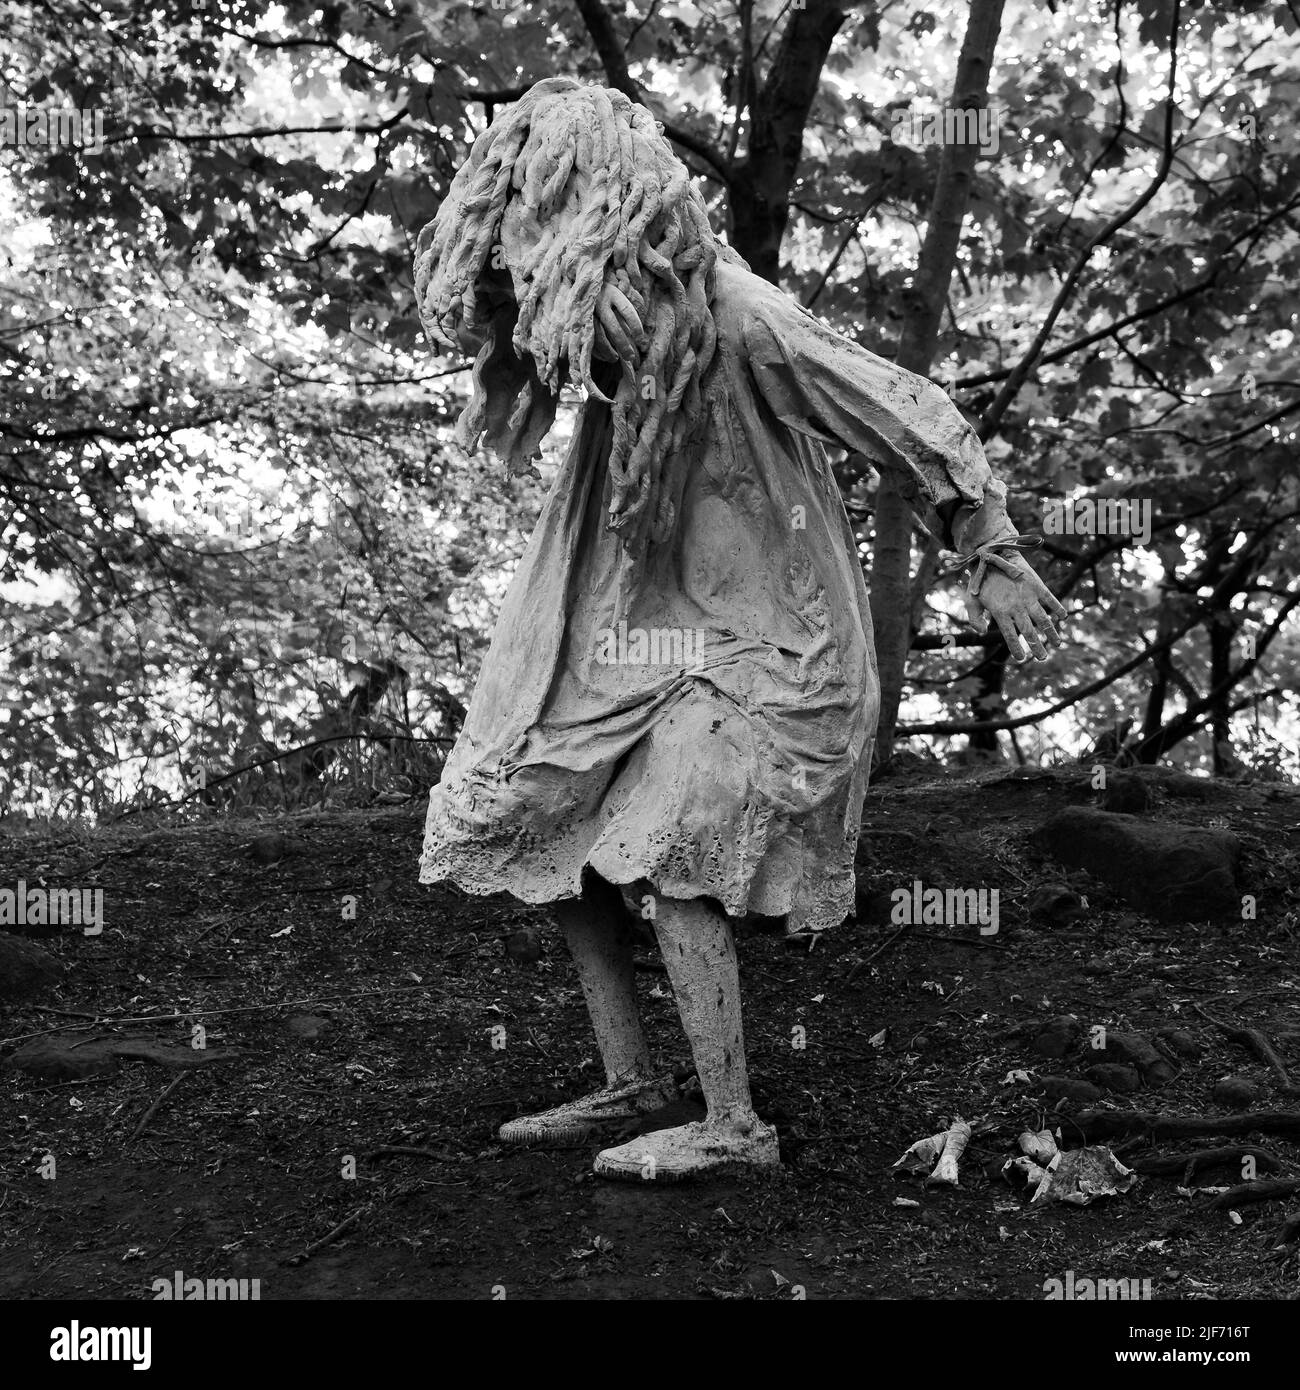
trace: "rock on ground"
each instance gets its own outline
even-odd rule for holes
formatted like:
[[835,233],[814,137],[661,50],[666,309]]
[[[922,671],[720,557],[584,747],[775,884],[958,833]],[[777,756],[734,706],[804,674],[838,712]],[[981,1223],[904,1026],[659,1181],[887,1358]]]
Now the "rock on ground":
[[1142,1081],[1136,1068],[1118,1063],[1100,1063],[1088,1068],[1087,1077],[1094,1084],[1105,1090],[1126,1094],[1136,1093],[1141,1087]]
[[1073,1015],[1059,1015],[1045,1023],[1032,1042],[1032,1049],[1039,1055],[1058,1059],[1064,1057],[1076,1047],[1082,1035],[1082,1023]]
[[1067,1100],[1085,1103],[1095,1103],[1102,1098],[1102,1091],[1094,1084],[1086,1080],[1045,1075],[1039,1078],[1042,1092],[1049,1102],[1057,1102]]
[[529,927],[511,933],[506,942],[506,949],[510,958],[517,963],[522,964],[534,963],[540,959],[542,953],[541,936],[536,929]]
[[35,997],[57,984],[64,972],[64,966],[48,952],[31,942],[7,933],[0,933],[0,1000],[15,1002]]
[[1074,806],[1052,816],[1034,832],[1033,840],[1066,866],[1084,869],[1111,886],[1133,905],[1163,920],[1206,920],[1240,916],[1241,900],[1236,881],[1241,845],[1231,832],[1137,820],[1130,816]]
[[1262,1097],[1263,1088],[1251,1079],[1239,1076],[1229,1076],[1218,1081],[1213,1090],[1213,1098],[1216,1103],[1226,1108],[1237,1110],[1247,1110]]
[[50,1082],[74,1080],[113,1071],[121,1059],[149,1061],[173,1069],[193,1069],[229,1060],[239,1055],[232,1050],[196,1049],[144,1039],[102,1037],[86,1038],[82,1036],[58,1034],[30,1040],[8,1057],[2,1065],[37,1079]]

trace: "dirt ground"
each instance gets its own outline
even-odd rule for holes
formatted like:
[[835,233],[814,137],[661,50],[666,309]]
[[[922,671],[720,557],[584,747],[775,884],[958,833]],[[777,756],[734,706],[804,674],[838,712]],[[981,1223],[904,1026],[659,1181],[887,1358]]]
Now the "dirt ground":
[[[607,1184],[590,1172],[596,1144],[561,1152],[508,1151],[493,1139],[501,1121],[589,1090],[601,1080],[577,982],[546,911],[417,884],[421,806],[235,821],[0,832],[0,881],[103,887],[105,932],[41,938],[70,969],[58,992],[0,1015],[0,1055],[45,1030],[82,1045],[101,1038],[190,1046],[197,1018],[216,1062],[182,1071],[139,1057],[97,1074],[55,1083],[0,1069],[0,1298],[150,1298],[155,1278],[258,1278],[261,1299],[1043,1299],[1047,1279],[1150,1278],[1154,1299],[1287,1299],[1297,1292],[1297,1244],[1271,1249],[1294,1199],[1241,1205],[1238,1220],[1176,1177],[1152,1177],[1087,1207],[1036,1204],[997,1174],[1023,1129],[1060,1124],[1067,1142],[1073,1101],[1048,1111],[1038,1075],[1079,1075],[1087,1060],[1050,1061],[1030,1049],[1037,1026],[1055,1015],[1142,1033],[1184,1026],[1204,1050],[1169,1085],[1101,1104],[1173,1115],[1229,1114],[1210,1098],[1215,1081],[1231,1072],[1263,1086],[1257,1110],[1300,1110],[1277,1075],[1200,1014],[1271,1033],[1297,1074],[1300,797],[1295,788],[1217,784],[1208,801],[1161,800],[1161,821],[1227,825],[1243,840],[1242,886],[1262,903],[1258,922],[1194,925],[1143,918],[1092,879],[1064,874],[1029,847],[1028,832],[1054,810],[1092,797],[1083,773],[952,772],[933,766],[886,780],[868,796],[859,898],[920,880],[1001,889],[1001,930],[982,939],[973,927],[899,929],[871,912],[810,944],[751,928],[740,943],[750,1067],[760,1114],[778,1124],[784,1163],[779,1175],[674,1186]],[[957,1113],[977,1126],[957,1189],[891,1174],[891,1163]],[[638,980],[652,1041],[686,1084],[678,1114],[701,1114],[663,970],[648,946]],[[1026,903],[1044,879],[1063,879],[1088,897],[1085,911],[1062,924],[1032,919]],[[1251,1135],[1280,1161],[1279,1177],[1300,1176],[1300,1133]],[[1125,1162],[1214,1143],[1152,1143],[1143,1134],[1111,1144]],[[506,954],[505,935],[529,925],[542,930],[542,959],[522,964]],[[264,866],[248,850],[267,831],[288,837],[286,857]]]

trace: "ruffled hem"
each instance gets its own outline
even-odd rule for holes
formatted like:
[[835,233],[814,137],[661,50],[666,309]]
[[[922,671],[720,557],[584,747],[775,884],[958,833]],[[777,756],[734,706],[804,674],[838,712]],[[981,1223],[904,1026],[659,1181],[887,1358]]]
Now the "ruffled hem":
[[432,789],[420,870],[421,883],[451,881],[471,894],[507,893],[535,905],[578,896],[586,867],[618,886],[649,882],[660,895],[677,899],[712,898],[731,916],[785,917],[788,932],[831,929],[843,922],[853,903],[858,816],[848,810],[861,805],[867,762],[845,767],[832,785],[799,794],[779,785],[754,785],[759,768],[775,776],[776,760],[758,722],[731,702],[711,694],[677,701],[611,770],[582,773],[543,764],[519,767],[507,780],[449,770],[449,783]]
[[815,897],[807,891],[807,876],[771,878],[766,882],[745,887],[708,879],[708,875],[675,875],[667,860],[602,853],[597,849],[583,856],[561,859],[553,855],[549,864],[522,863],[505,847],[496,855],[481,844],[469,850],[452,851],[444,842],[422,856],[419,879],[422,884],[449,882],[475,896],[505,892],[533,906],[579,896],[584,872],[589,867],[615,886],[626,887],[645,881],[665,898],[681,900],[712,898],[734,919],[751,915],[785,919],[788,933],[828,930],[843,923],[854,902],[855,882],[852,867],[829,882],[824,874]]

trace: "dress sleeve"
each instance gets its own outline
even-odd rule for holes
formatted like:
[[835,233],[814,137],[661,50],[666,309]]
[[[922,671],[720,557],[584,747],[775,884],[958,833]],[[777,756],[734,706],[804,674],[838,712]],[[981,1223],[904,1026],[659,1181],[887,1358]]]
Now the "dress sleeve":
[[743,338],[748,364],[759,395],[782,423],[804,435],[862,453],[878,467],[902,476],[903,493],[918,509],[923,501],[933,507],[957,500],[962,509],[981,508],[992,474],[976,434],[942,388],[871,353],[830,330],[784,295],[785,303],[775,314],[756,311],[747,318]]

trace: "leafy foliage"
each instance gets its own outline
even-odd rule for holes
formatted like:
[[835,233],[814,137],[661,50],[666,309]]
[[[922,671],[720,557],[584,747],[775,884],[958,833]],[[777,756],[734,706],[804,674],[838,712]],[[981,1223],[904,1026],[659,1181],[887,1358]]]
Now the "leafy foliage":
[[[257,761],[261,770],[220,784],[242,798],[296,800],[344,780],[360,794],[432,780],[555,457],[537,479],[509,480],[490,458],[463,458],[447,442],[466,387],[465,365],[429,353],[412,310],[411,248],[472,140],[499,104],[557,70],[645,93],[740,250],[815,312],[884,356],[895,350],[939,152],[892,142],[892,112],[941,108],[951,84],[960,27],[924,5],[659,4],[334,3],[167,0],[54,7],[13,0],[0,13],[4,105],[100,112],[103,147],[14,143],[0,147],[0,668],[0,795],[13,808],[93,810],[213,792],[197,784]],[[934,371],[979,426],[1023,530],[1039,529],[1044,503],[1076,493],[1149,499],[1155,526],[1145,548],[1104,536],[1048,536],[1043,574],[1074,611],[1073,642],[1023,687],[995,644],[962,629],[956,593],[919,551],[911,729],[992,744],[1026,697],[1024,754],[1069,749],[1125,710],[1139,714],[1143,752],[1239,766],[1232,740],[1256,739],[1255,760],[1294,768],[1300,493],[1294,470],[1300,149],[1292,117],[1300,76],[1295,19],[1286,5],[1189,3],[1179,9],[1174,114],[1165,138],[1171,0],[1009,7],[992,78],[1000,145],[979,161]],[[838,470],[866,561],[872,539],[874,475],[856,458]],[[358,740],[311,776],[279,754],[320,738]]]

